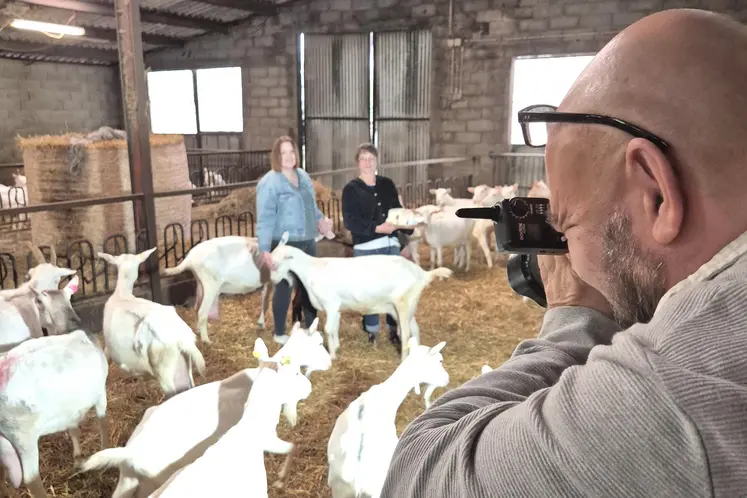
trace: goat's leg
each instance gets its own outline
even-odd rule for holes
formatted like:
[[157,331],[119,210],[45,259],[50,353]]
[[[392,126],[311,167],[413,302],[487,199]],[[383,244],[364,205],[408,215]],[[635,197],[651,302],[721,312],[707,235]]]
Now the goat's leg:
[[286,476],[293,458],[298,448],[292,443],[282,440],[275,435],[264,445],[264,451],[277,454],[288,454],[278,474],[278,478],[273,485],[277,488],[280,488],[284,485],[282,481]]
[[471,256],[472,248],[470,243],[469,241],[464,245],[465,253],[465,272],[468,272],[470,269]]
[[265,323],[265,314],[269,307],[271,282],[268,281],[264,283],[262,287],[261,302],[261,309],[259,318],[257,324],[260,329],[264,329]]
[[493,265],[493,261],[491,252],[489,246],[487,235],[484,231],[478,235],[477,239],[480,248],[481,248],[486,259],[487,266],[491,269]]
[[98,423],[100,434],[100,444],[102,450],[108,448],[108,424],[106,416],[107,409],[106,384],[103,384],[98,400],[95,406],[95,411]]
[[401,347],[401,361],[404,361],[409,353],[409,340],[411,336],[410,321],[410,309],[408,297],[404,296],[396,301],[395,308],[397,312],[397,318],[400,329]]
[[68,429],[68,436],[70,436],[73,448],[74,465],[79,466],[82,462],[80,440],[81,434],[79,427],[77,426]]
[[207,324],[213,309],[218,306],[219,290],[219,284],[212,280],[207,280],[202,282],[203,284],[203,298],[198,311],[198,327],[201,340],[206,343],[211,343],[211,342],[208,336]]
[[436,260],[436,250],[435,248],[431,246],[430,249],[430,270],[432,270],[435,268]]
[[39,473],[39,464],[38,437],[30,437],[21,444],[13,444],[17,451],[23,473],[23,481],[34,498],[47,498],[48,496],[44,488],[42,480]]
[[437,258],[437,267],[443,267],[443,246],[439,246],[436,248]]
[[332,360],[336,360],[336,351],[338,350],[339,346],[338,334],[339,330],[340,314],[339,310],[327,310],[325,326],[325,333],[327,334],[329,354]]

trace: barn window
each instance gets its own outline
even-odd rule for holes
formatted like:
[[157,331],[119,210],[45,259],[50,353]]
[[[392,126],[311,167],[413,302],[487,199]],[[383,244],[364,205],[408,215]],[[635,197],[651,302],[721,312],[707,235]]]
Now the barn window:
[[200,132],[243,132],[242,87],[242,71],[240,67],[224,67],[222,68],[200,69],[196,71],[197,91],[197,98],[199,114],[199,124]]
[[[428,159],[430,146],[430,121],[432,40],[430,31],[395,32],[342,34],[301,34],[299,38],[299,50],[301,137],[304,167],[310,171],[321,171],[354,167],[353,154],[358,144],[368,141],[374,142],[380,150],[380,163]],[[332,180],[333,188],[339,188],[346,182],[340,175]],[[417,180],[413,178],[393,178],[397,184]],[[416,176],[422,172],[407,173]]]
[[207,69],[158,71],[149,72],[147,78],[152,132],[158,134],[177,134],[194,135],[198,133],[239,133],[243,131],[243,113],[242,72],[240,67],[224,67]]
[[533,104],[542,104],[559,105],[563,98],[582,71],[594,56],[588,55],[582,56],[571,56],[520,58],[514,59],[512,71],[512,98],[510,116],[510,136],[512,145],[523,145],[524,141],[517,117],[518,110]]
[[152,132],[158,134],[195,134],[197,130],[197,117],[194,96],[193,76],[191,70],[176,70],[174,71],[156,71],[147,73],[147,81],[151,123]]

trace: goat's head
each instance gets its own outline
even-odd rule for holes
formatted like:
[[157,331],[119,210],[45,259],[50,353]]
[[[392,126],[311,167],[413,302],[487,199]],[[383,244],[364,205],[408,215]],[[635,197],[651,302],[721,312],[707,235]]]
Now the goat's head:
[[429,193],[435,196],[435,205],[440,206],[449,201],[454,199],[450,196],[452,189],[450,188],[439,188],[435,189],[429,189]]
[[17,187],[23,187],[27,185],[27,181],[26,176],[22,174],[19,172],[15,172],[13,173],[14,185]]
[[262,338],[256,338],[253,355],[259,360],[261,368],[267,364],[273,364],[272,369],[276,371],[277,375],[270,387],[266,391],[268,396],[275,396],[275,401],[283,405],[283,414],[291,426],[295,426],[297,422],[297,402],[307,399],[313,389],[308,378],[301,373],[301,365],[294,355],[286,355],[280,356],[276,354],[273,358],[269,357],[267,348]]
[[56,266],[57,262],[57,255],[54,246],[50,246],[50,262],[46,262],[44,255],[38,247],[26,241],[26,245],[29,249],[37,265],[29,269],[26,275],[26,280],[31,282],[31,286],[38,290],[55,290],[59,288],[59,284],[62,279],[74,275],[77,271],[66,268]]
[[[413,388],[416,394],[420,394],[420,383],[435,387],[445,387],[449,382],[449,375],[443,365],[443,358],[441,351],[447,342],[443,341],[432,347],[424,346],[419,344],[417,338],[411,337],[408,342],[409,349],[409,353],[402,365],[407,362],[413,376],[414,384]],[[429,388],[429,394],[434,389]],[[426,399],[426,404],[429,404],[429,399]]]
[[435,205],[424,205],[413,210],[418,214],[424,217],[425,221],[425,225],[431,223],[432,215],[443,212],[443,207]]
[[134,283],[137,279],[140,265],[146,261],[157,248],[155,247],[138,254],[123,254],[115,256],[102,252],[98,252],[97,256],[101,259],[118,268],[118,278],[124,278]]
[[305,374],[308,379],[312,371],[327,371],[331,366],[332,361],[330,354],[324,346],[324,340],[318,329],[319,318],[317,316],[307,330],[302,329],[300,322],[296,322],[293,326],[289,339],[278,352],[275,356],[281,358],[286,355],[296,359],[299,365],[307,367]]
[[276,247],[271,253],[272,262],[275,267],[271,274],[271,279],[274,284],[278,283],[282,280],[287,280],[291,283],[291,279],[289,272],[292,268],[293,264],[293,260],[308,256],[301,250],[287,244],[289,235],[288,232],[284,232]]
[[484,198],[490,193],[491,187],[485,184],[482,184],[475,187],[467,187],[468,192],[473,194],[472,200],[477,204],[481,203]]
[[544,181],[540,180],[534,182],[532,186],[527,195],[527,197],[531,197],[550,198],[550,192],[548,187]]
[[512,185],[495,186],[495,188],[499,191],[500,195],[505,199],[510,199],[514,197],[518,194],[518,184],[516,183]]
[[38,290],[33,287],[30,288],[34,294],[34,302],[39,312],[41,326],[46,329],[49,335],[61,335],[81,328],[81,320],[71,305],[71,298],[78,288],[78,276],[76,275],[63,289],[43,290]]

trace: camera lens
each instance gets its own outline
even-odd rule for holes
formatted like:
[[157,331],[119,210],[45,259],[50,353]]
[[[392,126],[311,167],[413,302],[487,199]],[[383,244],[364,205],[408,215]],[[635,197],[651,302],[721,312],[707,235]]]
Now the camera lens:
[[526,202],[520,199],[511,199],[510,206],[512,215],[516,218],[522,218],[526,216],[529,212],[529,207]]

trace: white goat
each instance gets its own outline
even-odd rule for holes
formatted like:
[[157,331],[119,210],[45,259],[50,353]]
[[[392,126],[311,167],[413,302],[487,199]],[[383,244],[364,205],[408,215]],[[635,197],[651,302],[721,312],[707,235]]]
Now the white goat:
[[[479,246],[482,250],[489,268],[493,267],[493,259],[490,252],[490,239],[495,237],[493,220],[485,219],[476,219],[474,225],[472,234],[477,240]],[[479,204],[486,207],[491,207],[502,200],[513,198],[516,194],[518,190],[518,184],[511,185],[497,186],[488,190],[486,194]],[[496,258],[502,252],[496,241],[496,250],[495,248]]]
[[[96,338],[80,329],[69,334],[31,339],[10,350],[6,356],[0,359],[0,455],[0,459],[8,471],[11,484],[18,489],[22,481],[27,486],[35,498],[47,497],[39,473],[38,441],[40,437],[67,430],[73,442],[73,454],[76,461],[81,457],[79,424],[91,408],[95,409],[99,424],[102,448],[106,448],[108,442],[106,417],[106,381],[108,373],[108,364]],[[0,484],[4,480],[0,474]]]
[[[128,498],[136,495],[144,496],[160,487],[173,473],[196,460],[220,437],[238,422],[244,412],[244,407],[259,368],[247,368],[223,380],[201,385],[168,399],[159,405],[148,409],[132,434],[125,447],[108,449],[93,455],[81,466],[80,472],[115,466],[119,467],[120,475],[118,485],[111,498]],[[311,371],[329,369],[331,365],[330,355],[323,346],[323,339],[316,329],[318,317],[308,330],[303,330],[298,322],[294,325],[288,341],[269,361],[277,361],[288,356],[296,364],[306,367],[307,378]],[[303,399],[293,392],[284,392],[283,397],[283,413],[291,427],[297,424],[297,403]],[[264,352],[260,351],[260,358],[264,358]]]
[[78,290],[78,278],[76,275],[63,290],[56,289],[40,291],[33,287],[28,287],[30,296],[22,295],[6,300],[0,296],[0,353],[8,350],[31,338],[42,337],[42,329],[46,329],[48,335],[53,336],[67,333],[80,327],[81,323],[70,302],[71,297]]
[[[434,278],[449,278],[454,273],[449,269],[441,268],[427,272],[414,263],[398,255],[371,255],[354,258],[319,258],[311,256],[294,247],[287,245],[288,232],[284,232],[277,246],[271,253],[274,268],[270,277],[275,284],[288,277],[292,271],[306,288],[310,302],[315,309],[326,313],[325,331],[328,339],[328,348],[334,361],[339,345],[338,333],[341,310],[350,310],[365,314],[388,314],[397,318],[402,346],[402,359],[406,358],[408,341],[411,336],[419,339],[419,328],[414,316],[422,292]],[[351,285],[350,276],[356,277]]]
[[194,246],[180,264],[173,268],[163,270],[164,276],[175,276],[189,269],[194,274],[197,285],[196,297],[194,306],[198,312],[198,327],[201,340],[209,344],[207,324],[209,319],[214,320],[219,319],[219,298],[221,294],[233,295],[250,293],[262,288],[261,311],[257,326],[263,329],[265,312],[269,305],[269,270],[263,265],[257,239],[238,236],[224,236],[203,241]]
[[[311,394],[312,386],[308,379],[301,374],[298,364],[272,361],[266,358],[267,350],[262,339],[258,338],[255,343],[255,356],[261,357],[259,369],[247,399],[242,418],[196,460],[176,473],[150,497],[179,498],[186,496],[236,496],[247,494],[257,498],[268,496],[267,478],[264,457],[264,451],[288,455],[274,486],[280,487],[289,467],[295,448],[293,444],[280,439],[275,431],[281,407],[286,397],[292,394],[296,398],[305,399]],[[247,485],[252,486],[252,492],[247,492]],[[223,476],[217,480],[209,476]]]
[[539,180],[534,182],[526,197],[537,197],[550,199],[550,192],[549,188],[543,180]]
[[353,401],[337,419],[329,440],[327,452],[329,469],[328,474],[328,484],[332,491],[332,498],[363,496],[379,498],[387,473],[392,455],[398,442],[395,421],[397,410],[412,388],[419,394],[420,382],[444,388],[449,382],[449,376],[443,365],[442,350],[446,342],[442,342],[431,348],[419,345],[415,338],[410,338],[411,354],[398,367],[386,381],[372,387]]
[[[469,271],[471,258],[471,232],[475,220],[457,217],[455,213],[459,206],[448,206],[440,207],[433,205],[424,205],[415,210],[427,219],[427,226],[422,229],[422,237],[430,247],[431,270],[436,263],[439,268],[443,266],[443,247],[450,247],[458,248],[462,246],[466,248],[466,257],[464,261],[465,271]],[[456,256],[457,254],[455,249],[454,266],[462,267],[461,263]]]
[[173,306],[165,306],[133,295],[132,290],[138,276],[138,267],[155,251],[155,247],[136,255],[126,254],[113,256],[99,251],[98,257],[118,268],[116,288],[104,306],[103,332],[106,340],[106,355],[114,361],[122,371],[137,376],[147,375],[155,377],[166,397],[194,387],[192,365],[204,377],[205,361],[195,344],[196,340],[192,330],[178,314]]
[[488,365],[489,364],[484,364],[481,369],[481,374],[484,374],[493,371],[493,368]]
[[[8,186],[0,184],[0,209],[10,209],[24,207],[28,206],[28,190],[26,186]],[[19,230],[21,227],[21,222],[28,220],[28,214],[24,213],[10,216],[11,228],[13,230]]]
[[427,223],[424,217],[412,209],[400,208],[392,208],[388,210],[386,222],[398,227],[414,228],[416,226]]

